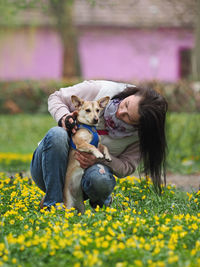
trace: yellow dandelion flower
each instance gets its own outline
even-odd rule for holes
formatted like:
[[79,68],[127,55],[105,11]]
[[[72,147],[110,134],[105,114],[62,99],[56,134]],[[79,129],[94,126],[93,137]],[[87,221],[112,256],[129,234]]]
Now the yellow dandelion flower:
[[175,255],[168,258],[168,263],[172,264],[173,263],[178,262],[179,258],[177,255]]
[[189,201],[190,201],[193,195],[194,194],[190,194],[188,191],[187,194]]
[[148,251],[151,249],[151,245],[146,243],[144,246],[144,249]]
[[120,242],[118,244],[118,248],[121,249],[125,249],[125,247],[124,243]]
[[[191,225],[191,227],[193,230],[197,230],[198,229],[198,225],[195,223]],[[189,226],[189,228],[190,228],[190,227]]]
[[13,264],[16,264],[17,260],[16,258],[13,258],[12,261]]
[[195,256],[197,252],[196,249],[192,249],[191,251],[191,255],[194,256]]
[[112,220],[112,216],[110,215],[108,215],[107,218],[108,221],[111,221]]
[[107,248],[109,246],[109,242],[107,241],[103,241],[101,245],[103,248]]
[[135,260],[134,262],[135,266],[142,267],[143,265],[143,264],[141,260]]

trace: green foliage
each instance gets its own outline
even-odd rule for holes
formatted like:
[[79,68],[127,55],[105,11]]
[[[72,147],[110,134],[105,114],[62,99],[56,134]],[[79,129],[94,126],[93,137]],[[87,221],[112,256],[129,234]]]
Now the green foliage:
[[141,86],[149,87],[152,88],[160,93],[165,97],[168,102],[168,107],[169,111],[176,112],[199,112],[200,110],[200,93],[199,95],[200,89],[200,83],[196,83],[191,81],[183,80],[177,81],[179,82],[173,83],[161,82],[157,80],[155,80],[151,81],[141,82]]
[[55,91],[62,87],[67,87],[79,82],[78,80],[64,81],[56,81],[52,80],[44,81],[36,81],[26,80],[28,81],[10,82],[0,82],[0,113],[8,114],[23,113],[23,112],[28,113],[48,113],[47,102],[48,96]]
[[[32,80],[8,82],[0,82],[0,113],[11,114],[20,112],[29,113],[47,113],[47,99],[50,94],[62,87],[66,87],[71,86],[82,81],[78,78],[73,80],[62,80],[58,81],[52,80],[34,81]],[[158,91],[165,96],[168,102],[169,106],[169,111],[176,112],[200,112],[200,98],[198,88],[199,88],[197,83],[196,87],[191,83],[185,81],[181,81],[177,83],[168,84],[155,81],[150,82],[145,82],[140,85],[143,86],[147,86],[152,88]],[[131,83],[135,84],[134,82]]]
[[[56,13],[51,13],[49,6],[55,6],[53,7],[58,8],[61,4],[63,5],[67,4],[69,6],[73,4],[74,0],[65,0],[59,1],[61,0],[10,0],[1,0],[0,3],[0,15],[1,13],[0,20],[0,25],[11,26],[20,25],[21,18],[20,18],[22,13],[19,12],[27,10],[29,11],[32,10],[38,10],[42,13],[44,13],[48,15],[53,14],[58,14]],[[33,22],[29,20],[28,24],[35,24],[35,20],[36,19],[32,18]],[[90,2],[91,4],[95,4],[95,0],[84,0]]]
[[18,24],[20,15],[19,12],[26,9],[30,9],[29,10],[40,6],[40,8],[44,7],[44,1],[36,0],[10,0],[12,1],[6,0],[1,0],[0,3],[0,15],[1,13],[0,20],[0,25],[11,26]]

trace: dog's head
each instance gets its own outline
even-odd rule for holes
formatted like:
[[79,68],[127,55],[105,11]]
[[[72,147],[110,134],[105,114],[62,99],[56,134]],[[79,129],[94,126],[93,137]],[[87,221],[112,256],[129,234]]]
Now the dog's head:
[[79,96],[72,95],[71,98],[72,102],[77,110],[78,110],[78,114],[77,118],[78,122],[89,125],[97,125],[99,121],[99,116],[102,109],[108,104],[110,97],[107,96],[100,99],[96,101],[85,101],[78,97]]

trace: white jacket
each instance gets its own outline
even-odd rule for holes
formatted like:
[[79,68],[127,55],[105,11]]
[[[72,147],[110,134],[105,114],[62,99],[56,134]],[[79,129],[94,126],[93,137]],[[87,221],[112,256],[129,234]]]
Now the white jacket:
[[[110,81],[98,80],[91,80],[89,81],[85,81],[76,85],[60,89],[49,96],[48,103],[48,109],[53,117],[57,122],[65,115],[75,110],[75,108],[71,101],[71,95],[76,95],[85,100],[97,100],[105,96],[110,96],[110,98],[122,91],[126,88],[128,84]],[[134,136],[119,138],[112,138],[108,135],[101,135],[101,143],[107,146],[111,155],[112,162],[108,162],[104,160],[100,160],[100,162],[108,166],[112,169],[113,173],[119,177],[124,177],[132,174],[135,170],[139,162],[140,158],[139,144],[137,132],[132,135]],[[104,123],[103,117],[99,124],[98,129],[104,130]]]

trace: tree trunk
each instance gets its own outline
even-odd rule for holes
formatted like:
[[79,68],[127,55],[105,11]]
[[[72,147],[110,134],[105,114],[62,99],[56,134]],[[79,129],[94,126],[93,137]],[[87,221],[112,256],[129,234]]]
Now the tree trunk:
[[65,0],[50,0],[50,2],[51,10],[54,15],[56,19],[57,27],[57,29],[60,35],[63,47],[63,69],[62,74],[64,78],[71,78],[76,77],[80,75],[79,66],[78,56],[77,43],[77,36],[75,27],[73,23],[73,1]]
[[193,79],[196,81],[200,81],[200,0],[196,0],[197,4],[197,10],[195,28],[195,45],[193,53],[193,65],[192,63],[193,71]]

